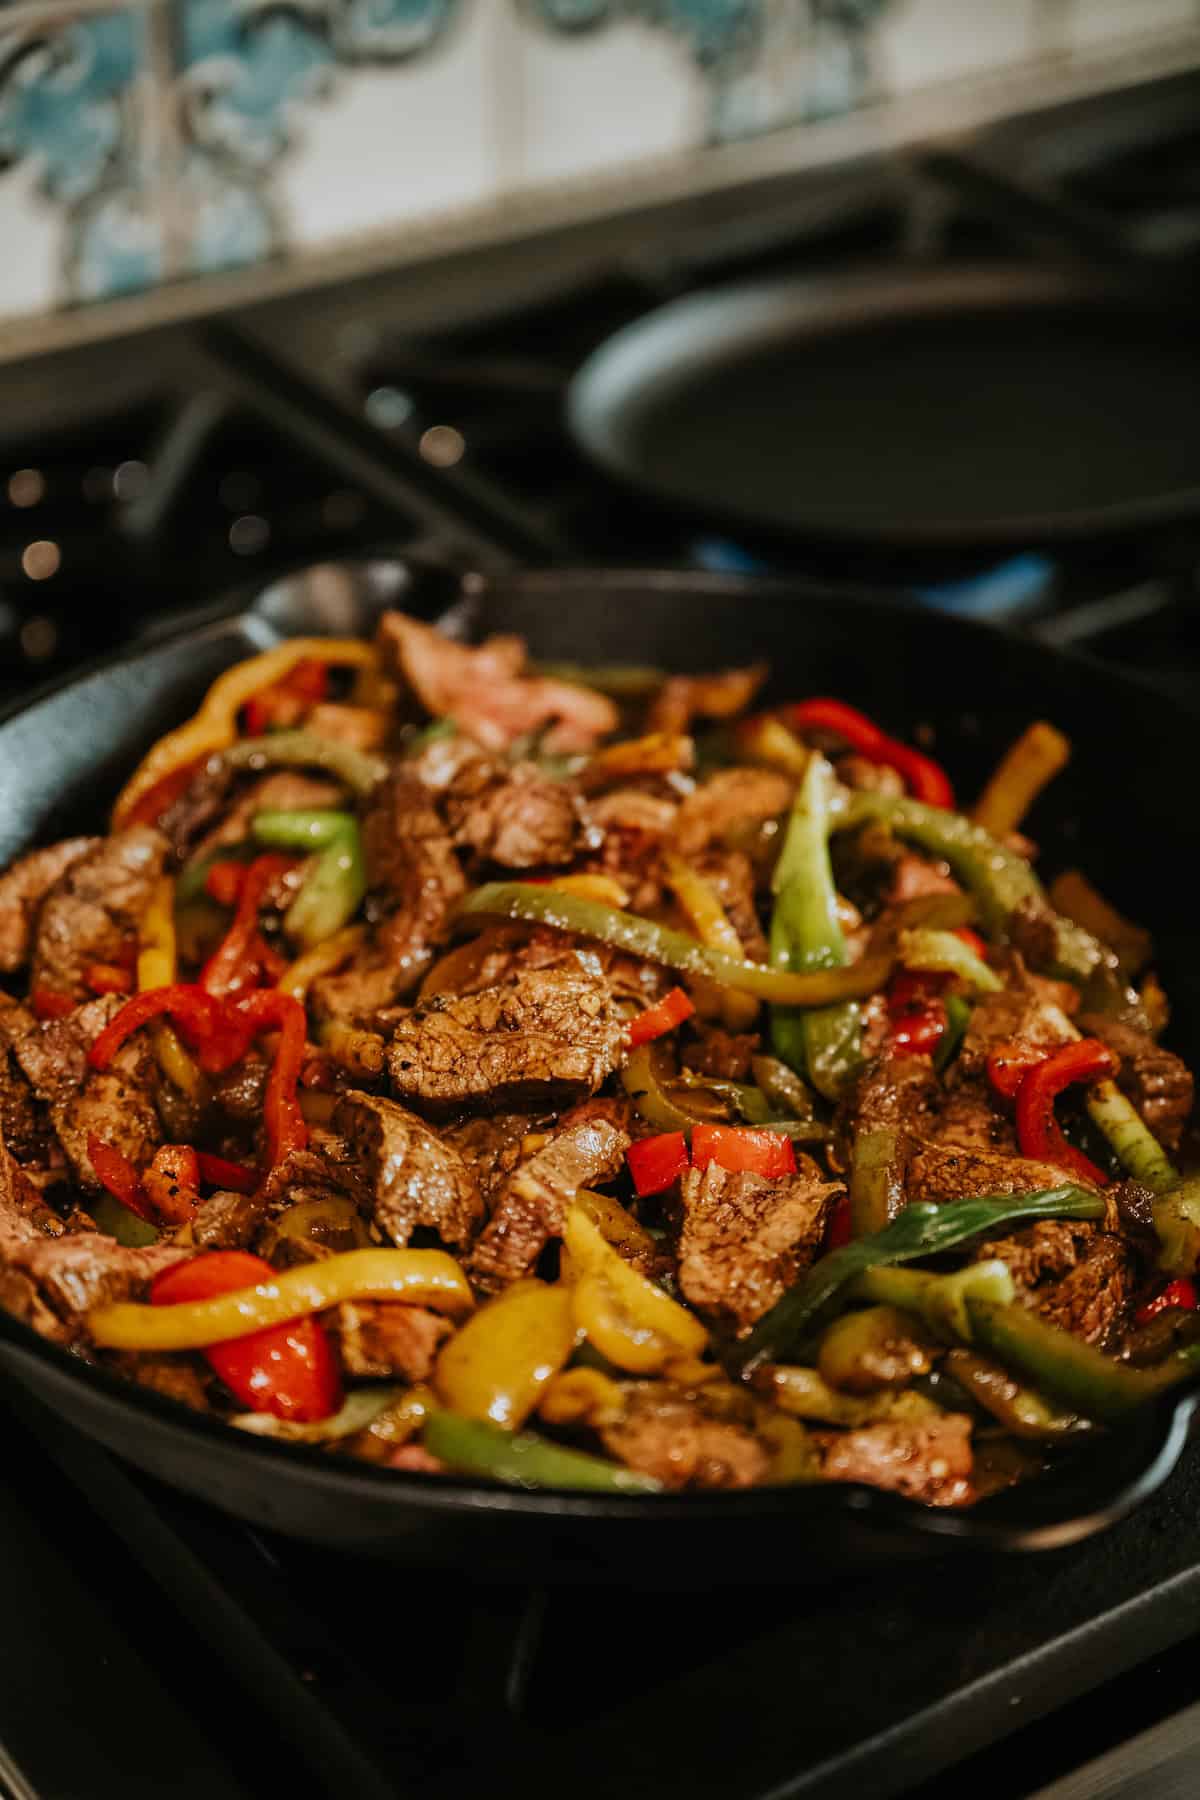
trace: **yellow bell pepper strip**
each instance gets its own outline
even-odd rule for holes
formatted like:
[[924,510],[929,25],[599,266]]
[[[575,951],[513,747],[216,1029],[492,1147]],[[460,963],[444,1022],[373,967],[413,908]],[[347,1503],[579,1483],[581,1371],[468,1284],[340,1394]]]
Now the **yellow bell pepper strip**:
[[156,742],[119,794],[113,813],[113,829],[120,829],[152,788],[174,773],[234,744],[239,711],[256,693],[280,680],[301,661],[314,658],[330,666],[370,667],[378,661],[375,648],[357,639],[296,638],[237,664],[224,672],[211,686],[195,716]]
[[[710,948],[740,959],[744,953],[739,935],[711,884],[676,853],[668,851],[663,858],[663,870],[667,884],[673,891],[691,928],[699,940]],[[711,997],[712,1006],[705,1004],[704,1010],[720,1016],[728,1029],[737,1033],[751,1028],[757,1020],[759,1001],[751,995],[716,989]],[[709,998],[701,993],[699,997],[705,1001]]]
[[790,1006],[822,1006],[846,998],[861,998],[884,984],[893,960],[873,957],[847,967],[800,974],[743,960],[711,949],[687,935],[632,914],[529,883],[495,881],[476,889],[463,900],[456,916],[460,922],[501,918],[545,925],[592,938],[682,972],[705,976],[727,987]]
[[708,1343],[708,1332],[698,1319],[627,1262],[611,1246],[584,1207],[572,1203],[565,1222],[564,1244],[570,1260],[575,1320],[601,1354],[616,1366],[639,1374],[664,1369],[674,1358],[699,1356]]
[[555,1444],[530,1432],[514,1433],[485,1421],[464,1418],[447,1411],[434,1411],[426,1422],[423,1435],[424,1448],[455,1472],[485,1477],[521,1488],[643,1494],[661,1491],[661,1483],[655,1478],[590,1455]]
[[[798,788],[772,885],[775,898],[770,930],[771,962],[779,969],[835,971],[847,964],[847,950],[839,921],[828,847],[831,770],[824,758],[814,755]],[[804,1011],[776,1006],[771,1013],[771,1039],[774,1052],[806,1078],[826,1099],[837,1100],[861,1062],[860,1008],[849,994],[835,1005]]]
[[1200,1176],[1188,1175],[1174,1182],[1159,1192],[1153,1204],[1152,1213],[1156,1233],[1159,1239],[1159,1266],[1169,1274],[1192,1276],[1200,1266]]
[[877,1304],[845,1313],[826,1329],[819,1346],[817,1362],[820,1375],[835,1389],[859,1395],[906,1385],[916,1377],[929,1374],[941,1346],[931,1341],[917,1319],[893,1305]]
[[1042,789],[1067,765],[1072,751],[1071,741],[1048,722],[1038,721],[1027,728],[1008,749],[987,783],[972,812],[974,822],[997,838],[1017,830]]
[[[140,992],[171,986],[176,980],[175,884],[171,876],[164,876],[157,882],[139,924],[138,938],[137,987]],[[204,1105],[208,1094],[207,1082],[169,1022],[161,1018],[151,1027],[151,1039],[160,1069],[171,1083],[198,1105]]]
[[733,738],[739,760],[775,768],[797,780],[802,779],[813,754],[795,734],[778,718],[770,714],[760,714],[734,727]]
[[125,1302],[96,1308],[89,1316],[89,1331],[101,1347],[137,1350],[181,1350],[202,1348],[319,1312],[347,1300],[394,1299],[426,1306],[456,1316],[470,1311],[474,1302],[465,1276],[456,1261],[441,1250],[372,1248],[351,1251],[279,1273],[274,1279],[205,1300],[153,1306]]
[[628,904],[628,893],[621,883],[610,875],[594,873],[554,876],[535,884],[549,887],[560,893],[597,901],[604,905],[621,908]]
[[629,1261],[653,1257],[656,1253],[655,1240],[618,1200],[609,1195],[584,1189],[576,1191],[573,1203],[592,1221],[608,1243]]
[[1082,927],[1115,952],[1123,974],[1129,977],[1136,975],[1153,955],[1153,942],[1149,932],[1121,915],[1092,885],[1079,870],[1068,870],[1054,878],[1048,891],[1050,902],[1059,913]]
[[686,771],[692,767],[695,757],[692,738],[682,733],[659,731],[634,739],[626,739],[599,749],[591,754],[579,772],[578,780],[585,792],[591,792],[633,777]]
[[141,1247],[159,1242],[160,1233],[156,1225],[134,1212],[110,1192],[104,1191],[97,1198],[88,1200],[88,1210],[99,1231],[126,1246]]
[[[366,926],[359,924],[344,927],[305,952],[287,968],[276,984],[280,990],[303,1002],[313,982],[338,968],[351,957],[363,942],[366,934]],[[382,1065],[382,1053],[379,1064],[374,1072],[378,1073]]]
[[959,977],[973,995],[1002,991],[1003,981],[971,947],[952,931],[920,928],[901,932],[899,940],[900,959],[905,968],[914,970],[946,973]]
[[766,1359],[775,1360],[795,1344],[846,1287],[866,1270],[938,1254],[974,1236],[1019,1221],[1047,1218],[1102,1219],[1106,1210],[1103,1197],[1068,1183],[1059,1187],[1032,1193],[985,1196],[944,1203],[912,1202],[884,1228],[870,1236],[857,1238],[820,1258],[756,1324],[748,1335],[725,1347],[725,1366],[744,1373]]
[[619,1422],[626,1411],[624,1395],[618,1384],[600,1370],[587,1367],[574,1367],[553,1376],[540,1396],[537,1409],[540,1418],[547,1424],[561,1426],[584,1425],[591,1429],[599,1429]]
[[768,1397],[778,1408],[795,1417],[838,1426],[853,1427],[876,1423],[892,1414],[900,1397],[889,1389],[861,1396],[841,1392],[832,1387],[816,1369],[798,1365],[769,1364],[756,1371],[753,1384],[755,1389]]
[[586,687],[619,700],[635,700],[649,698],[669,679],[666,671],[648,665],[616,664],[581,665],[576,663],[537,660],[529,664],[529,672],[536,676],[574,686]]
[[261,738],[243,739],[221,753],[221,761],[232,768],[315,767],[331,774],[361,797],[369,793],[387,771],[386,761],[379,756],[361,751],[348,744],[302,729],[275,732]]
[[484,1305],[444,1345],[438,1357],[432,1384],[441,1401],[457,1415],[486,1420],[512,1431],[520,1427],[534,1409],[548,1382],[563,1368],[575,1346],[578,1333],[568,1289],[532,1280],[518,1282]]
[[845,809],[835,821],[835,830],[849,829],[871,820],[880,820],[897,836],[945,860],[976,901],[983,930],[992,938],[1005,938],[1018,907],[1033,907],[1045,917],[1053,946],[1045,972],[1082,983],[1106,962],[1103,947],[1086,931],[1052,911],[1041,884],[1029,864],[978,825],[961,815],[907,797],[903,798],[859,790],[849,796]]
[[319,1039],[322,1047],[336,1066],[362,1079],[373,1079],[383,1072],[386,1043],[381,1035],[362,1028],[348,1026],[336,1020],[330,1020],[323,1023],[319,1031]]
[[654,1040],[635,1049],[620,1070],[620,1080],[640,1116],[660,1133],[687,1133],[705,1117],[702,1112],[689,1110],[675,1101],[667,1091],[661,1076],[661,1048]]
[[976,1300],[967,1300],[973,1342],[1034,1385],[1038,1391],[1080,1415],[1103,1423],[1116,1422],[1135,1407],[1155,1399],[1200,1369],[1200,1343],[1177,1350],[1157,1365],[1146,1369],[1119,1362],[1023,1308]]
[[352,814],[334,811],[262,811],[252,821],[252,833],[257,842],[279,850],[314,850],[317,854],[284,918],[284,928],[291,938],[309,950],[331,938],[350,922],[362,901],[367,885],[364,857],[358,823]]

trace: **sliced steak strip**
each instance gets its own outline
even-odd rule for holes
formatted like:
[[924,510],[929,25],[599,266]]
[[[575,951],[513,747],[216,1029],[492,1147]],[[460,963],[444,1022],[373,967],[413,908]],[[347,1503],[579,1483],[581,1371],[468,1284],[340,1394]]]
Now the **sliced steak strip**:
[[71,866],[98,847],[101,839],[81,836],[61,841],[53,845],[33,851],[18,859],[0,877],[0,973],[14,973],[28,960],[32,944],[34,925],[38,910],[45,897]]
[[369,888],[368,908],[377,921],[372,940],[341,970],[314,983],[311,997],[318,1014],[369,1025],[375,1014],[412,989],[424,971],[458,901],[466,891],[466,882],[450,837],[427,786],[411,770],[402,768],[382,783],[372,797],[363,820],[362,833]]
[[1047,1220],[1028,1225],[1006,1236],[978,1245],[976,1259],[998,1258],[1008,1265],[1022,1303],[1050,1322],[1091,1343],[1102,1343],[1110,1336],[1135,1286],[1135,1257],[1128,1243],[1086,1221]]
[[973,1464],[969,1416],[949,1413],[920,1420],[888,1420],[835,1435],[815,1433],[823,1445],[823,1473],[827,1480],[863,1483],[907,1495],[926,1504],[944,1506],[962,1504],[971,1498],[970,1480]]
[[36,1028],[37,1021],[25,1007],[0,992],[0,1137],[20,1163],[43,1163],[50,1153],[54,1141],[49,1122],[14,1054],[15,1045],[29,1032]]
[[123,1002],[115,995],[88,1002],[63,1019],[42,1022],[18,1040],[13,1053],[38,1098],[47,1104],[51,1123],[77,1181],[87,1192],[96,1193],[101,1189],[86,1150],[91,1132],[124,1155],[139,1169],[146,1164],[161,1140],[161,1129],[153,1098],[157,1080],[156,1064],[145,1033],[134,1033],[120,1049],[107,1069],[96,1072],[86,1062],[89,1048]]
[[730,830],[746,827],[782,814],[791,806],[794,785],[785,776],[772,770],[747,767],[736,767],[718,771],[686,797],[680,805],[674,828],[675,847],[685,856],[695,855],[713,845],[721,846]]
[[501,1113],[496,1115],[472,1117],[448,1126],[441,1133],[443,1142],[454,1149],[462,1159],[476,1182],[485,1205],[489,1209],[497,1189],[523,1158],[523,1142],[529,1135],[545,1130],[545,1114]]
[[469,996],[432,996],[399,1021],[386,1056],[391,1089],[401,1098],[438,1111],[473,1105],[488,1110],[505,1110],[533,1104],[549,1107],[594,1091],[618,1065],[624,1050],[624,1028],[606,981],[577,972],[529,971]]
[[681,1182],[683,1221],[679,1247],[679,1285],[687,1301],[745,1330],[765,1313],[813,1260],[822,1243],[833,1196],[842,1191],[840,1184],[825,1181],[818,1166],[803,1156],[796,1176],[772,1181],[750,1173],[731,1173],[714,1164],[685,1172]]
[[838,1130],[850,1154],[870,1152],[870,1160],[885,1171],[887,1217],[894,1218],[914,1195],[907,1180],[908,1161],[921,1133],[927,1130],[939,1089],[927,1057],[883,1057],[867,1064],[841,1108]]
[[908,1163],[905,1180],[907,1199],[941,1203],[962,1198],[1039,1191],[1078,1181],[1076,1176],[1049,1163],[996,1152],[972,1149],[961,1143],[925,1140],[920,1143]]
[[686,1068],[715,1078],[741,1082],[750,1080],[752,1059],[761,1049],[761,1039],[758,1033],[732,1033],[714,1024],[706,1022],[693,1023],[694,1036],[685,1045],[682,1052],[682,1063]]
[[163,869],[168,847],[166,838],[152,827],[136,826],[105,839],[71,864],[45,897],[36,923],[31,990],[42,988],[81,1002],[90,996],[84,974],[92,963],[120,964]]
[[[41,1238],[16,1247],[6,1260],[8,1272],[24,1278],[37,1303],[17,1314],[40,1331],[65,1340],[84,1334],[87,1314],[96,1306],[137,1298],[156,1275],[191,1253],[175,1244],[158,1244],[142,1248],[126,1247],[97,1232],[79,1232],[54,1239]],[[0,1285],[0,1298],[6,1293]]]
[[603,1115],[585,1106],[577,1118],[568,1113],[547,1144],[518,1166],[501,1187],[490,1219],[471,1256],[468,1267],[472,1280],[484,1290],[495,1290],[532,1272],[549,1238],[562,1236],[567,1205],[578,1190],[610,1180],[618,1173],[630,1141],[628,1134]]
[[565,782],[551,778],[533,762],[502,763],[487,755],[467,739],[457,738],[434,743],[411,764],[429,788],[440,796],[440,809],[455,845],[469,849],[480,861],[514,869],[570,863],[584,838],[584,829],[574,789]]
[[1050,1051],[1069,1041],[1072,1034],[1060,1008],[1048,997],[1046,988],[1027,975],[1019,959],[1014,959],[1016,966],[1011,972],[1010,984],[1001,991],[983,996],[974,1004],[961,1048],[948,1077],[949,1086],[986,1081],[986,1058],[999,1046],[1013,1040]]
[[364,1196],[377,1226],[395,1244],[405,1246],[416,1227],[434,1230],[446,1245],[466,1245],[483,1222],[484,1210],[477,1183],[468,1165],[452,1146],[437,1136],[420,1118],[390,1100],[354,1091],[342,1095],[335,1106],[333,1124],[347,1144],[351,1180]]
[[1119,1057],[1118,1085],[1129,1096],[1152,1132],[1168,1147],[1176,1148],[1193,1107],[1194,1089],[1192,1073],[1178,1056],[1158,1044],[1149,1034],[1105,1016],[1088,1014],[1078,1020],[1079,1027],[1086,1035],[1102,1039]]
[[736,1421],[712,1416],[705,1408],[702,1395],[692,1395],[666,1382],[626,1384],[626,1411],[621,1420],[601,1430],[602,1441],[610,1453],[630,1468],[655,1477],[669,1488],[744,1488],[762,1481],[770,1469],[770,1453],[750,1429]]
[[344,1302],[324,1316],[324,1323],[332,1331],[344,1373],[355,1378],[424,1381],[430,1377],[440,1344],[453,1332],[452,1322],[428,1309],[393,1301]]

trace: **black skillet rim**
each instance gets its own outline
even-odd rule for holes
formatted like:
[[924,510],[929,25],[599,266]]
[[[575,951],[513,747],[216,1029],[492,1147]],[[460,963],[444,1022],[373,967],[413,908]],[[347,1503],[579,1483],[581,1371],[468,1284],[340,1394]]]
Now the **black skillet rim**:
[[[1128,1425],[1065,1460],[1059,1468],[984,1500],[970,1510],[940,1509],[865,1484],[831,1483],[683,1494],[611,1495],[500,1486],[449,1476],[432,1477],[342,1460],[314,1446],[252,1436],[90,1363],[0,1309],[0,1335],[19,1356],[41,1361],[130,1419],[149,1416],[178,1438],[206,1439],[243,1459],[282,1471],[300,1464],[321,1486],[351,1502],[356,1494],[393,1495],[399,1507],[441,1515],[514,1515],[526,1518],[706,1524],[783,1517],[811,1526],[833,1519],[937,1547],[1026,1552],[1073,1543],[1119,1520],[1160,1488],[1180,1460],[1200,1398],[1200,1377],[1137,1412]],[[578,569],[511,571],[460,595],[518,583],[534,595],[572,587],[656,587],[689,595],[750,593],[762,601],[831,595],[829,584],[778,577],[755,578],[681,570]],[[301,572],[304,565],[277,571],[271,584],[244,583],[223,600],[198,609],[129,650],[97,658],[0,711],[0,725],[99,675],[128,668],[144,656],[254,614],[276,585]],[[1143,684],[1075,652],[1037,647],[1068,675],[1097,677],[1140,691]],[[836,588],[838,606],[924,612],[915,602],[867,588]],[[383,546],[343,560],[342,566],[392,565],[412,576],[421,573],[421,559]],[[1100,1474],[1073,1509],[1055,1503],[1063,1474]],[[950,632],[982,644],[1002,634],[991,624],[954,618],[944,621]],[[1107,1447],[1122,1442],[1134,1448],[1131,1467],[1117,1469]],[[1155,697],[1186,718],[1184,707]]]

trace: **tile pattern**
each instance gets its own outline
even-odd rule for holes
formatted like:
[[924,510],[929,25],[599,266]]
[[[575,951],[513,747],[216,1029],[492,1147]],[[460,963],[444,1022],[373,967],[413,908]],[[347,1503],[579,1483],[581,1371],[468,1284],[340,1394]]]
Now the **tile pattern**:
[[1126,42],[1138,34],[1194,31],[1200,60],[1200,0],[751,0],[122,0],[0,0],[0,229],[10,252],[0,264],[0,316],[138,291],[167,280],[250,265],[468,208],[486,209],[508,195],[581,179],[863,107],[880,98]]

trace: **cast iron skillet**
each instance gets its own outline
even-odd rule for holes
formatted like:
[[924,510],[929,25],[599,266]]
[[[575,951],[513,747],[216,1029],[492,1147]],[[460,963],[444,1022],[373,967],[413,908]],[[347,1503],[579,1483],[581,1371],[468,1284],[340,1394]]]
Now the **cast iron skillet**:
[[569,425],[587,453],[620,481],[712,530],[716,523],[757,543],[828,545],[907,556],[1023,549],[1172,522],[1200,515],[1200,346],[1188,293],[1172,300],[1178,279],[997,264],[968,267],[864,270],[857,274],[745,282],[680,298],[624,328],[592,354],[571,383]]
[[[1194,726],[1187,715],[1120,676],[986,629],[812,586],[681,574],[546,572],[460,589],[384,557],[354,565],[310,569],[280,582],[245,610],[210,617],[149,649],[103,666],[0,722],[0,863],[37,840],[96,823],[139,752],[192,706],[221,668],[291,632],[369,630],[382,605],[399,603],[465,631],[519,631],[544,658],[648,661],[695,671],[757,656],[771,660],[775,696],[816,691],[845,695],[901,733],[925,722],[964,793],[970,793],[999,749],[1033,716],[1052,717],[1076,740],[1076,759],[1031,821],[1054,858],[1078,858],[1117,903],[1155,926],[1163,975],[1176,1007],[1176,1043],[1194,1059],[1200,1044],[1200,974],[1194,957],[1194,899],[1184,872],[1193,865],[1198,825],[1170,769],[1192,767]],[[584,1579],[618,1575],[625,1582],[810,1579],[853,1564],[975,1546],[1028,1551],[1074,1541],[1116,1520],[1162,1483],[1181,1455],[1196,1398],[1191,1392],[1159,1404],[1055,1472],[961,1514],[933,1511],[863,1486],[635,1498],[533,1493],[377,1470],[307,1449],[250,1438],[87,1365],[0,1312],[0,1369],[83,1430],[161,1479],[256,1523],[329,1544],[523,1578]]]

